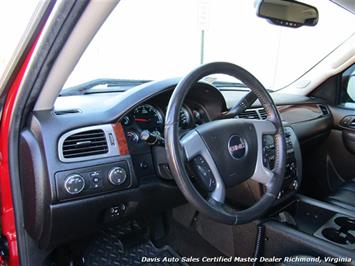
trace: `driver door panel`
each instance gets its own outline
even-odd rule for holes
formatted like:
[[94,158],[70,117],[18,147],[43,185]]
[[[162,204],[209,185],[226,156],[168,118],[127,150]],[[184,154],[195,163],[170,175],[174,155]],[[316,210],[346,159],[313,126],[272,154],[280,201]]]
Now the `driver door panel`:
[[354,131],[350,131],[346,130],[344,131],[343,132],[343,139],[345,146],[349,152],[351,152],[354,156],[355,154],[355,133]]

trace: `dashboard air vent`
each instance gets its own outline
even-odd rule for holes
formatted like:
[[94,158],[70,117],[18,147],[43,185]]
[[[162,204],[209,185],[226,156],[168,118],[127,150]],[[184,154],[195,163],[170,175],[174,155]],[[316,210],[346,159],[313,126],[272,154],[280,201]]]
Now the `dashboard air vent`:
[[260,119],[258,114],[256,110],[255,110],[250,109],[246,110],[238,115],[238,118],[247,119]]
[[258,112],[259,110],[259,114],[261,118],[261,119],[265,120],[267,118],[267,114],[265,110],[266,109],[259,109]]
[[73,114],[81,112],[77,109],[68,109],[70,110],[64,110],[56,111],[54,112],[57,116],[58,115]]
[[329,115],[329,111],[327,107],[324,105],[319,105],[319,108],[324,116],[325,116]]
[[108,153],[108,146],[106,138],[105,133],[102,129],[95,129],[93,130],[84,131],[69,136],[64,140],[62,148],[63,153],[63,157],[67,159],[81,157],[97,155]]

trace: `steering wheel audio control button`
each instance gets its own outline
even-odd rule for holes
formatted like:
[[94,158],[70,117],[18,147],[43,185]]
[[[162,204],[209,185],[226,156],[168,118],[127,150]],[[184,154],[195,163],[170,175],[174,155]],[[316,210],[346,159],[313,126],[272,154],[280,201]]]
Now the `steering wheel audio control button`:
[[77,174],[72,174],[67,177],[64,183],[64,187],[67,193],[74,195],[79,194],[85,187],[85,181],[83,177],[81,175]]
[[125,182],[127,178],[127,174],[126,170],[122,167],[116,166],[118,167],[113,167],[109,172],[108,176],[108,180],[109,180],[111,184],[117,186],[122,184]]
[[209,166],[205,160],[202,156],[198,155],[193,160],[193,168],[198,177],[198,181],[199,185],[209,192],[211,192],[215,190],[216,186],[216,181],[211,170]]

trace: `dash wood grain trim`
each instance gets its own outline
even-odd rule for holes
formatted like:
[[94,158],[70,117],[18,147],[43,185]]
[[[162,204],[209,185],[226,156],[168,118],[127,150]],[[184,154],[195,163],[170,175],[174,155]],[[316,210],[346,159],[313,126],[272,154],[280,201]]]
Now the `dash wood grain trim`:
[[122,127],[121,123],[114,123],[116,124],[112,124],[118,145],[118,148],[120,155],[129,155],[129,153],[127,141],[124,131],[123,127]]

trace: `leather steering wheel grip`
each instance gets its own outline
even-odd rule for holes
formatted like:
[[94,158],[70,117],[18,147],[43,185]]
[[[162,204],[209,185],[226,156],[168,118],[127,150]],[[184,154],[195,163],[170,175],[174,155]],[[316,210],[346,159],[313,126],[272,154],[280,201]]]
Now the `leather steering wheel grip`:
[[[179,188],[185,197],[197,210],[216,221],[227,224],[241,224],[249,222],[257,218],[266,212],[272,205],[278,194],[281,189],[285,169],[286,155],[286,146],[281,118],[273,101],[269,94],[260,82],[250,73],[244,69],[234,64],[223,62],[216,62],[207,64],[201,66],[191,72],[181,80],[175,89],[170,99],[167,110],[165,122],[165,147],[167,154],[170,169]],[[242,82],[254,92],[265,109],[269,121],[273,123],[276,130],[274,137],[275,145],[275,166],[272,172],[274,174],[270,181],[266,185],[267,191],[257,203],[245,210],[238,211],[212,199],[207,200],[199,193],[190,179],[186,169],[186,162],[183,148],[181,144],[179,133],[179,113],[186,95],[193,86],[201,79],[212,74],[225,74],[236,78]]]

